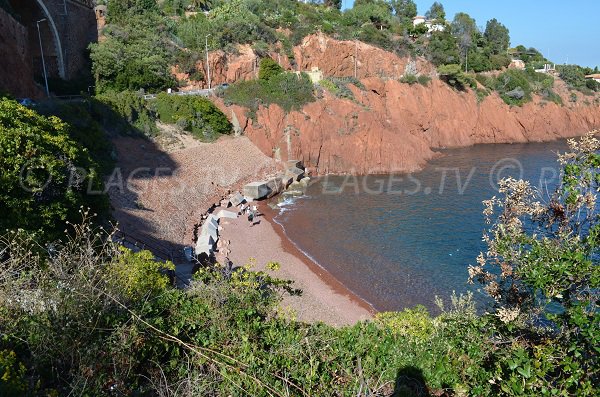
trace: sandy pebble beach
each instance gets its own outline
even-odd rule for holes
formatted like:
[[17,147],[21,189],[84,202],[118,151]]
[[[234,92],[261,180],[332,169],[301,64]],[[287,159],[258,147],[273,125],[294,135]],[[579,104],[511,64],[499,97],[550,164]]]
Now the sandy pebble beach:
[[[353,294],[327,272],[312,261],[292,244],[285,236],[281,227],[271,219],[273,212],[265,205],[261,205],[259,211],[264,214],[257,218],[261,222],[252,226],[246,217],[223,220],[221,225],[223,229],[220,238],[226,242],[229,259],[237,266],[244,265],[254,260],[256,264],[254,270],[265,270],[277,278],[294,280],[293,288],[300,288],[303,292],[301,297],[285,297],[282,306],[283,311],[291,309],[298,320],[309,322],[320,321],[337,326],[349,325],[371,318],[375,311],[370,305]],[[274,272],[266,269],[266,263],[276,262],[281,265],[280,269]]]

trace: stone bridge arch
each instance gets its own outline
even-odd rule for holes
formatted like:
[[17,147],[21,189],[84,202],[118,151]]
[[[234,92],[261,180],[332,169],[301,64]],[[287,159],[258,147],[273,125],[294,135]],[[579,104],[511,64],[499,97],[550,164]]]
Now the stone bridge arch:
[[97,40],[97,28],[93,0],[8,0],[18,17],[20,22],[27,30],[28,34],[29,50],[33,64],[33,68],[37,75],[41,75],[41,54],[36,21],[46,18],[45,22],[40,23],[40,31],[42,38],[42,45],[49,77],[59,77],[65,80],[69,80],[76,76],[84,67],[88,66],[86,53],[89,43]]
[[66,80],[66,74],[64,60],[64,55],[61,40],[60,34],[55,21],[52,14],[44,2],[44,0],[35,0],[44,14],[54,39],[55,51],[57,55],[58,71],[60,77]]

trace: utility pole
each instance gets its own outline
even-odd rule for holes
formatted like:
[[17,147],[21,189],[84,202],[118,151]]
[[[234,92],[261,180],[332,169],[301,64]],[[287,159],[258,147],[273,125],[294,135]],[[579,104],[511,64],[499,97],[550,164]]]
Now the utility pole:
[[205,36],[205,45],[206,53],[207,71],[208,83],[208,87],[209,91],[212,87],[211,84],[210,65],[209,62],[208,43],[208,37],[212,35],[210,34],[209,34]]
[[357,66],[358,48],[358,42],[356,38],[355,39],[355,48],[354,65],[354,78],[358,78],[357,73]]
[[39,20],[36,22],[37,26],[39,41],[41,54],[43,69],[45,84],[45,88],[47,97],[49,98],[49,87],[48,82],[47,73],[44,56],[42,41],[40,27],[40,22],[42,22],[46,21],[45,17],[44,19]]

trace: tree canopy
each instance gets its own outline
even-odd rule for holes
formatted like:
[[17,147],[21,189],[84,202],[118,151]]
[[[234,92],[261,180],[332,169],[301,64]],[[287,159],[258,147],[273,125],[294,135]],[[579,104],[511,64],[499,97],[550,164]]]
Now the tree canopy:
[[488,21],[485,30],[484,35],[487,40],[491,50],[492,54],[497,54],[504,53],[509,48],[510,42],[510,37],[508,28],[507,28],[496,19],[495,18]]
[[435,1],[425,15],[427,19],[436,20],[445,20],[446,16],[445,10],[443,5],[439,2]]

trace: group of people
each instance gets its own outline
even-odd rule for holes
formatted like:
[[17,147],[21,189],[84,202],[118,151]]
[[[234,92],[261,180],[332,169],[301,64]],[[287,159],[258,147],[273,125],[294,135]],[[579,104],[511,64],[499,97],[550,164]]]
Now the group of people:
[[261,215],[258,211],[258,209],[256,205],[251,206],[249,205],[242,205],[240,209],[241,214],[243,215],[247,215],[247,218],[250,223],[251,221],[251,226],[252,226],[260,222],[261,221],[256,221],[256,218]]

